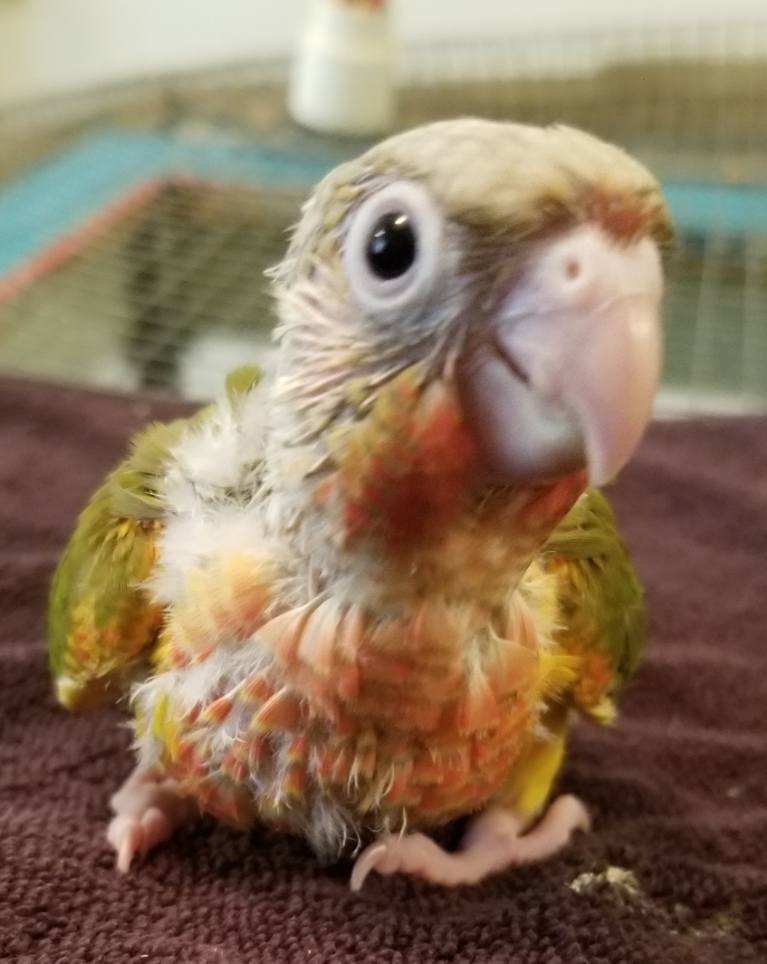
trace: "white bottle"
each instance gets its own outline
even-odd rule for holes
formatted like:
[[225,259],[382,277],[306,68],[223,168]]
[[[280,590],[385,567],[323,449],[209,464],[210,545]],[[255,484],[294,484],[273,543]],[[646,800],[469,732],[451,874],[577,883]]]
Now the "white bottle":
[[297,122],[316,131],[354,136],[376,135],[388,130],[394,122],[395,102],[396,45],[388,0],[314,0],[308,23],[293,66],[288,99],[290,113]]

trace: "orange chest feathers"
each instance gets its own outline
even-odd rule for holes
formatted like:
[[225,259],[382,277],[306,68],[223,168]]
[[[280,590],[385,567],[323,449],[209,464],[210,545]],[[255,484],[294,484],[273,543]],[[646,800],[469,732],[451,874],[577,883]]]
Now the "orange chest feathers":
[[[437,824],[478,807],[498,791],[537,718],[539,702],[561,683],[561,670],[538,645],[538,613],[518,599],[492,633],[477,612],[432,602],[400,617],[376,618],[354,606],[327,599],[260,622],[257,647],[267,661],[221,689],[216,686],[185,713],[159,703],[146,727],[161,732],[173,721],[172,732],[162,736],[164,761],[173,774],[207,808],[233,822],[246,825],[256,818],[287,825],[320,795],[332,799],[363,820]],[[251,580],[238,579],[240,590],[222,592],[221,572],[207,572],[195,588],[193,614],[178,609],[167,628],[186,643],[188,666],[209,661],[205,646],[193,655],[190,645],[203,626],[231,644],[253,629],[252,616],[264,599],[241,591],[256,582],[260,572],[254,567]],[[245,574],[245,560],[240,561],[238,577]],[[225,731],[235,739],[219,739]],[[254,784],[264,789],[253,796]]]

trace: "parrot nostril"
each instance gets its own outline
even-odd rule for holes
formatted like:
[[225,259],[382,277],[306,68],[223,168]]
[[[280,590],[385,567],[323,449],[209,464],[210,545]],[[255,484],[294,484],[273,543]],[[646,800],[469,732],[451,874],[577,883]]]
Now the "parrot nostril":
[[564,269],[565,276],[569,280],[575,280],[581,275],[581,265],[577,258],[573,257],[570,257],[565,260]]

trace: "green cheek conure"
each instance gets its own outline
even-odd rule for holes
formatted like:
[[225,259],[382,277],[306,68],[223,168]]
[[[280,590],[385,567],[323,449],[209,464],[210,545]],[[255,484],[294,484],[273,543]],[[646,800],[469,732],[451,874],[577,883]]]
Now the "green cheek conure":
[[[599,485],[610,480],[630,458],[650,417],[660,366],[662,276],[659,247],[669,235],[668,216],[655,179],[627,154],[580,131],[463,119],[423,127],[389,139],[327,176],[307,204],[284,261],[272,272],[279,313],[277,369],[268,379],[247,368],[234,373],[221,400],[189,420],[146,428],[85,509],[56,574],[50,604],[50,658],[59,700],[72,710],[127,696],[134,718],[137,768],[113,798],[108,836],[121,871],[202,810],[243,829],[257,822],[304,836],[322,859],[357,852],[351,885],[357,890],[370,872],[414,874],[445,884],[465,883],[552,855],[589,822],[585,805],[570,795],[548,801],[564,752],[568,727],[577,713],[606,724],[615,716],[616,697],[637,664],[646,628],[642,593]],[[449,854],[429,839],[428,831],[467,813],[474,815],[461,849]]]

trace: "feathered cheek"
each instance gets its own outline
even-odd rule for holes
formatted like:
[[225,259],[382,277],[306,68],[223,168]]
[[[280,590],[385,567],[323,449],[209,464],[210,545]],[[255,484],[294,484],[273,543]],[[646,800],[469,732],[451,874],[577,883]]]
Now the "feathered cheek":
[[418,389],[410,372],[406,372],[387,386],[366,418],[349,429],[333,445],[338,469],[319,485],[316,494],[317,501],[335,509],[340,515],[341,540],[348,547],[363,539],[373,539],[396,553],[438,540],[453,520],[466,509],[472,494],[472,480],[476,478],[475,447],[462,419],[456,397],[450,388],[441,382],[433,383],[425,392]]

